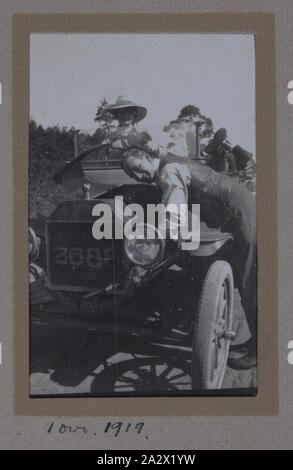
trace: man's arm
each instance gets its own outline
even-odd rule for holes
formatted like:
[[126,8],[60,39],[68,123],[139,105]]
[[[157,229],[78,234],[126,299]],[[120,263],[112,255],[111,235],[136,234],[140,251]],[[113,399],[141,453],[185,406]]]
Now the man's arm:
[[168,154],[168,152],[166,146],[157,144],[151,140],[147,141],[149,142],[144,143],[143,148],[146,152],[155,157],[160,158],[166,157]]
[[157,182],[158,185],[162,191],[162,202],[166,207],[169,206],[169,220],[166,221],[168,230],[172,238],[172,234],[178,237],[178,230],[184,228],[186,221],[187,211],[180,211],[181,206],[184,205],[187,209],[188,199],[188,187],[191,177],[189,170],[185,165],[178,163],[167,163],[163,168],[159,175]]

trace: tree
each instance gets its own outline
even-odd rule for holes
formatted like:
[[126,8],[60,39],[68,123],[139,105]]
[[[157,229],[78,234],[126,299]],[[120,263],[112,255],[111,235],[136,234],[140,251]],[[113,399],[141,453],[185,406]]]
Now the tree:
[[171,121],[168,125],[164,127],[163,131],[168,133],[168,142],[167,147],[170,152],[176,153],[179,155],[194,157],[197,152],[197,140],[196,138],[198,131],[200,139],[201,147],[203,150],[208,140],[213,134],[213,125],[212,120],[201,113],[199,108],[194,105],[185,105],[180,111],[176,120]]
[[[107,110],[108,104],[107,100],[104,96],[97,108],[97,111],[94,120],[100,124],[97,130],[94,135],[95,137],[95,143],[99,143],[104,140],[109,138],[111,133],[117,126],[114,119],[112,114]],[[100,138],[99,142],[96,141]]]
[[164,132],[170,132],[171,129],[182,123],[187,123],[197,125],[199,126],[200,133],[200,137],[205,139],[207,138],[211,138],[214,132],[213,129],[213,124],[212,120],[201,113],[199,108],[194,105],[185,105],[180,111],[178,116],[176,120],[170,121],[170,123],[164,128]]
[[200,118],[200,109],[197,107],[193,105],[187,105],[183,107],[180,112],[177,119],[189,118],[190,116],[195,117],[199,116]]
[[64,198],[63,189],[52,181],[52,176],[74,157],[73,128],[69,129],[65,127],[60,128],[58,125],[52,126],[45,129],[31,118],[29,125],[29,191],[30,213],[31,217],[45,216],[49,215],[56,205]]

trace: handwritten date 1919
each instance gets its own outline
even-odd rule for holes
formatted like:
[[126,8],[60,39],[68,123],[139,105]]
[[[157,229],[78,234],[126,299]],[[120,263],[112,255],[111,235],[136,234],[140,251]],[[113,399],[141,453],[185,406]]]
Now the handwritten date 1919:
[[104,430],[105,434],[112,431],[116,437],[117,436],[118,436],[121,431],[123,432],[127,432],[130,430],[136,431],[139,435],[142,431],[145,423],[141,422],[136,424],[129,423],[125,423],[121,421],[120,422],[116,422],[112,423],[113,422],[108,422]]

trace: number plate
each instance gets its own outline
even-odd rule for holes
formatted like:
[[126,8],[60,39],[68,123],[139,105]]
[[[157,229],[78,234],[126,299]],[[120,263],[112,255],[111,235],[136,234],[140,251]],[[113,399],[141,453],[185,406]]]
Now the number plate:
[[99,270],[106,266],[107,264],[112,263],[113,257],[113,250],[111,246],[106,248],[103,253],[100,248],[91,247],[87,248],[59,246],[61,247],[54,247],[53,253],[53,263],[57,265],[66,266],[68,265],[72,267],[72,269],[79,269],[85,267],[91,268]]
[[50,285],[54,288],[68,290],[89,290],[98,289],[106,286],[112,283],[117,276],[118,267],[117,265],[120,254],[123,249],[122,245],[116,241],[114,246],[113,240],[95,240],[92,236],[90,223],[65,223],[55,222],[48,224],[47,237],[47,253],[49,264],[48,268]]

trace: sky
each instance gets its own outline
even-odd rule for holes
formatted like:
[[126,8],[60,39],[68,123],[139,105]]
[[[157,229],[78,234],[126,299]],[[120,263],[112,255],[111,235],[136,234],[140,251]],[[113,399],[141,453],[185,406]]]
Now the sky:
[[214,124],[214,131],[223,126],[227,129],[230,142],[234,145],[238,144],[255,154],[255,75],[254,38],[253,34],[221,33],[185,34],[46,34],[39,33],[30,35],[30,116],[45,127],[57,124],[61,126],[72,127],[93,132],[98,124],[94,122],[97,106],[104,96],[111,103],[115,102],[119,95],[127,95],[138,104],[146,107],[148,111],[147,116],[139,125],[150,133],[155,142],[162,143],[162,128],[178,116],[180,109],[187,104],[198,106],[203,114],[211,118]]

